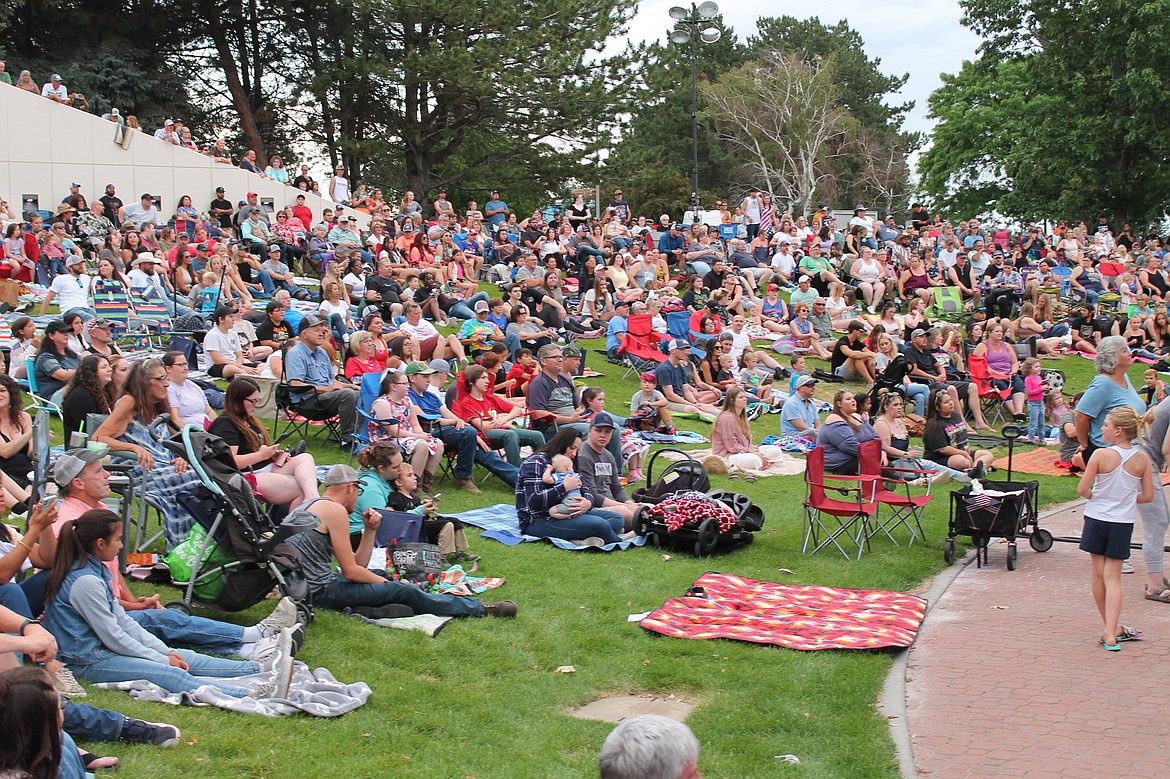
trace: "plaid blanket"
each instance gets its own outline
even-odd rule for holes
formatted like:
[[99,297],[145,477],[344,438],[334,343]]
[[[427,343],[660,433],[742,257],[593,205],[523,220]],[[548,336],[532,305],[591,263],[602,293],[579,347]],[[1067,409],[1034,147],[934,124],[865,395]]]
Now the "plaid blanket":
[[641,620],[640,626],[650,631],[673,637],[696,639],[725,638],[749,642],[776,645],[798,650],[903,648],[911,644],[924,617],[927,602],[923,598],[895,592],[812,586],[785,585],[708,571],[692,585],[703,588],[706,596],[673,598]]
[[600,547],[576,544],[570,541],[552,538],[548,539],[522,534],[519,527],[515,506],[507,504],[496,504],[451,515],[466,524],[480,528],[485,531],[481,536],[512,546],[525,542],[546,541],[562,549],[577,551],[587,550],[596,551],[613,551],[617,549],[627,550],[632,546],[643,546],[647,540],[645,536],[638,536],[633,539],[605,545]]

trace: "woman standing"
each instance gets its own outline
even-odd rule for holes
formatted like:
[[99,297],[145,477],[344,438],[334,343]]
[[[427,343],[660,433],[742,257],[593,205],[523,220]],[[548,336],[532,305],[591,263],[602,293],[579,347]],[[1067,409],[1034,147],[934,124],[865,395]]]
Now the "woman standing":
[[[727,390],[720,413],[713,424],[711,438],[714,455],[727,461],[729,465],[744,471],[766,470],[775,462],[785,459],[785,455],[779,447],[770,445],[758,446],[753,444],[750,424],[746,412],[749,396],[742,387],[734,386]],[[754,476],[749,475],[749,480],[754,480]]]
[[294,455],[272,443],[268,430],[254,414],[261,401],[260,386],[253,380],[242,375],[233,378],[228,387],[225,402],[224,415],[211,422],[209,432],[221,438],[231,449],[237,467],[243,473],[251,475],[256,488],[267,502],[294,507],[319,497],[315,462],[311,454],[300,452]]
[[435,473],[443,454],[443,442],[423,431],[417,415],[417,408],[411,404],[408,398],[408,382],[404,373],[392,370],[387,372],[381,384],[381,395],[372,405],[371,412],[373,417],[368,426],[368,434],[371,442],[393,440],[410,459],[412,467],[424,492],[431,491]]
[[[825,449],[824,466],[826,470],[838,474],[857,474],[859,470],[858,454],[860,444],[879,438],[877,433],[867,420],[857,413],[857,402],[853,392],[843,389],[837,391],[833,399],[832,410],[825,420],[817,438],[817,444]],[[884,453],[881,460],[885,464]]]
[[[206,430],[217,415],[211,407],[202,388],[189,379],[190,367],[183,352],[170,351],[163,355],[162,362],[168,381],[167,387],[168,403],[178,412],[178,418],[183,425],[191,424]],[[112,396],[111,403],[118,397]]]

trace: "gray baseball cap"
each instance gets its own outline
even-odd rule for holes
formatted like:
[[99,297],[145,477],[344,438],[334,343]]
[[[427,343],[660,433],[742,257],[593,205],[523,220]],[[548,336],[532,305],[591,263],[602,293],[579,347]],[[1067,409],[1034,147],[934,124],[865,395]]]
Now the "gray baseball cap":
[[337,485],[344,485],[359,482],[360,478],[357,472],[350,466],[343,464],[337,464],[330,469],[322,483],[325,487]]
[[101,460],[104,454],[86,449],[78,448],[69,450],[57,460],[53,468],[52,476],[57,485],[61,487],[66,487],[90,464]]

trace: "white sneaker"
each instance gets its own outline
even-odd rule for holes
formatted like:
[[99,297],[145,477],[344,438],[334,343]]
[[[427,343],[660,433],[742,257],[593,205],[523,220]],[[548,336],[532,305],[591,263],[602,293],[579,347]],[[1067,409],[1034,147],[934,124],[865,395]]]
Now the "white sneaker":
[[72,672],[67,667],[64,667],[52,674],[53,684],[56,690],[61,694],[70,698],[86,697],[87,693],[85,689],[80,686]]
[[287,697],[292,678],[294,661],[291,652],[291,631],[285,629],[282,633],[282,647],[275,652],[261,664],[260,671],[272,670],[273,680],[262,684],[253,690],[253,697],[260,699],[278,698],[282,699]]
[[275,635],[261,639],[256,645],[252,658],[262,672],[275,670],[283,657],[292,658],[292,629],[284,629]]
[[1131,574],[1135,573],[1134,565],[1127,560],[1122,562],[1122,567],[1121,572],[1124,574]]
[[951,475],[949,471],[937,471],[930,479],[930,485],[933,486],[947,483],[951,481]]
[[284,597],[278,603],[270,615],[259,622],[255,626],[264,638],[275,636],[283,629],[290,628],[298,622],[298,616],[295,604],[290,598]]

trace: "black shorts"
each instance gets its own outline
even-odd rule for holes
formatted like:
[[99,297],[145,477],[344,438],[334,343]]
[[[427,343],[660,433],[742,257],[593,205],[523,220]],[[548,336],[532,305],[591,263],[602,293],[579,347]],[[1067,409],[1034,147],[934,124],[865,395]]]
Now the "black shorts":
[[227,362],[222,364],[212,364],[207,371],[208,375],[214,378],[223,378],[223,371],[228,366]]
[[1134,523],[1104,522],[1085,515],[1081,539],[1079,547],[1082,551],[1112,559],[1125,560],[1130,557],[1132,536]]

